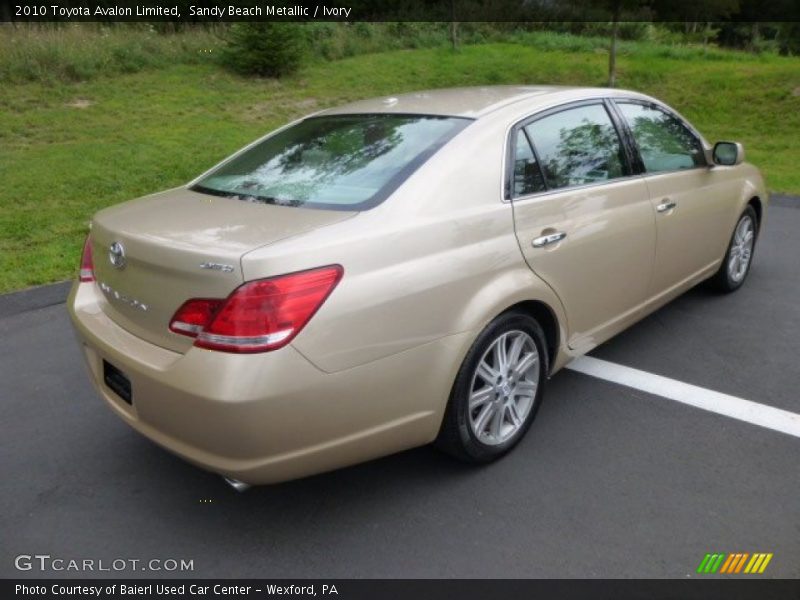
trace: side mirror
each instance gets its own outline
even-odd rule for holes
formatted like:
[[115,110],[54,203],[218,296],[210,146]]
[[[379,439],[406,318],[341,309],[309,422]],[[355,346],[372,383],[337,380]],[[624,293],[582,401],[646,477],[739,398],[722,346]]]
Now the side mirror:
[[734,166],[740,164],[744,159],[744,150],[742,144],[735,142],[730,142],[720,141],[715,144],[713,151],[713,160],[715,164],[725,166]]

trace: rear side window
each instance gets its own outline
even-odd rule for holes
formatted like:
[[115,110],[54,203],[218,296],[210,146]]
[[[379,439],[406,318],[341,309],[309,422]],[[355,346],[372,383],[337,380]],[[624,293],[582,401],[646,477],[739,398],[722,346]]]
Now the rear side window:
[[538,192],[545,190],[544,182],[541,171],[526,135],[523,130],[517,130],[516,137],[513,176],[513,196],[517,197]]
[[383,200],[429,157],[469,123],[471,119],[418,115],[384,114],[336,115],[309,118],[266,139],[220,167],[196,183],[193,190],[210,194],[233,197],[248,201],[293,206],[347,210],[359,210],[373,206]]
[[657,108],[636,103],[615,102],[630,128],[647,172],[652,173],[674,171],[699,167],[707,164],[701,143],[696,137],[680,120],[666,112]]
[[626,160],[623,147],[615,127],[603,104],[591,104],[563,110],[536,120],[525,127],[538,155],[546,184],[549,190],[604,181],[626,176]]

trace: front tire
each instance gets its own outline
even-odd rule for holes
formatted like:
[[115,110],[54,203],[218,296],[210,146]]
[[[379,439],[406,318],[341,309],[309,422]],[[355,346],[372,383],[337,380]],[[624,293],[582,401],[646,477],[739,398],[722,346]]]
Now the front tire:
[[723,293],[729,293],[735,291],[741,287],[746,279],[751,266],[758,229],[758,222],[756,212],[749,204],[738,220],[722,263],[718,271],[711,279],[712,286],[717,290]]
[[493,461],[510,451],[525,435],[536,415],[543,395],[549,366],[544,333],[537,321],[525,313],[513,311],[499,316],[484,329],[468,352],[456,377],[436,445],[449,454],[467,462],[484,463]]

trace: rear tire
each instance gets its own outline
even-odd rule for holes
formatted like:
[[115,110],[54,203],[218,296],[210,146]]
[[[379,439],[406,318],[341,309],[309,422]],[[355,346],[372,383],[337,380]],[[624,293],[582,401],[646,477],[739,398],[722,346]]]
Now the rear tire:
[[727,251],[718,271],[710,279],[711,286],[718,291],[724,293],[730,293],[740,288],[744,283],[750,270],[758,232],[758,222],[756,213],[753,207],[748,205],[738,220],[730,241]]
[[513,311],[500,315],[481,332],[464,359],[453,386],[436,446],[454,457],[473,463],[487,463],[499,458],[511,450],[524,436],[534,419],[542,399],[549,367],[545,336],[541,327],[533,317],[521,312]]

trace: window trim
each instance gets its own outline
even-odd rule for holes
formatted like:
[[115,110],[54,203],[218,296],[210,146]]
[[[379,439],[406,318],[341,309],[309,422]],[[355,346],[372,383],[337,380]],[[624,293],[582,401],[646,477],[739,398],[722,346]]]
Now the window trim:
[[[655,101],[638,98],[622,97],[615,97],[609,99],[619,117],[628,137],[635,160],[637,168],[641,170],[641,176],[648,177],[677,173],[689,172],[700,169],[706,169],[711,165],[708,160],[706,145],[702,136],[691,124],[667,106]],[[618,104],[636,104],[659,111],[678,121],[694,139],[703,158],[704,164],[693,166],[689,168],[649,172],[646,168],[630,124]]]
[[507,182],[507,192],[512,199],[515,197],[513,193],[515,180],[514,175],[517,157],[517,146],[516,142],[520,133],[524,136],[534,158],[544,189],[528,194],[524,194],[523,196],[542,193],[548,191],[548,188],[538,153],[529,135],[523,125],[515,130],[511,137],[510,152],[510,164],[511,168],[510,173],[510,177]]
[[621,111],[611,98],[605,98],[604,100],[609,111],[615,120],[623,138],[631,168],[632,175],[644,175],[646,172],[639,152],[632,134],[632,131],[629,126]]
[[[509,128],[506,140],[506,160],[503,189],[503,202],[514,202],[541,195],[562,192],[562,191],[582,189],[607,184],[641,176],[634,167],[633,156],[623,129],[623,123],[619,122],[614,112],[607,104],[608,98],[604,97],[596,97],[563,103],[549,108],[545,108],[516,122]],[[555,188],[550,187],[544,175],[536,146],[523,128],[536,121],[563,112],[584,106],[599,105],[603,107],[611,122],[618,136],[624,155],[623,169],[627,172],[624,176],[612,179],[584,184]],[[531,146],[545,186],[545,190],[515,197],[513,193],[513,173],[516,152],[515,145],[516,135],[519,130],[523,130]]]

